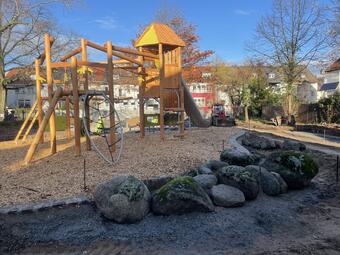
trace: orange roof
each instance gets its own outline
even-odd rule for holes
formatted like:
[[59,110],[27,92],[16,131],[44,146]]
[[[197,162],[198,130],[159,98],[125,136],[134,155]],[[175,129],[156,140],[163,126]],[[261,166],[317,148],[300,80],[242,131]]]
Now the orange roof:
[[142,34],[137,40],[135,43],[135,47],[145,46],[149,45],[164,44],[178,46],[185,46],[185,42],[168,26],[166,24],[158,23],[152,23],[151,25],[146,28]]
[[336,60],[330,67],[326,69],[326,72],[330,72],[335,71],[340,69],[340,58]]

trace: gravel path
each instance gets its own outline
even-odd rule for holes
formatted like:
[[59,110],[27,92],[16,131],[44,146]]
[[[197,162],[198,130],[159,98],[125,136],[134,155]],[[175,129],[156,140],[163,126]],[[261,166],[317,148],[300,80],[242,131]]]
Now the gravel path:
[[[0,143],[0,207],[31,202],[35,202],[47,199],[58,199],[83,193],[83,171],[84,157],[86,161],[87,186],[91,189],[97,184],[110,178],[114,175],[125,174],[130,174],[142,179],[158,176],[176,175],[210,159],[218,159],[222,146],[222,140],[225,140],[225,147],[230,136],[238,132],[238,128],[224,128],[212,127],[205,129],[193,129],[187,132],[185,139],[172,138],[172,134],[167,134],[167,141],[161,142],[158,133],[147,134],[144,140],[140,139],[137,133],[126,133],[122,158],[116,166],[109,166],[93,151],[87,152],[83,150],[83,156],[79,157],[75,156],[72,144],[61,143],[58,147],[59,152],[55,155],[41,159],[27,166],[22,166],[22,161],[27,150],[28,146],[15,146],[11,143],[6,142]],[[41,157],[48,152],[48,143],[45,143],[39,151]]]

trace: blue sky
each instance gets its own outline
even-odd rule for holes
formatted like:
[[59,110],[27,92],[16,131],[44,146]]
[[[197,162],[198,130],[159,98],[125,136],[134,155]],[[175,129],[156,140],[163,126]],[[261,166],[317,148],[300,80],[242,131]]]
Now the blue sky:
[[[167,0],[166,5],[171,7],[173,6],[179,10],[188,21],[196,25],[200,40],[199,44],[202,49],[208,49],[212,50],[220,57],[226,61],[233,63],[239,63],[246,58],[248,54],[245,48],[245,42],[251,38],[257,23],[261,16],[270,11],[272,0],[212,0],[208,1],[190,0]],[[164,5],[164,1],[156,0],[145,0],[141,1],[127,0],[122,1],[108,0],[80,0],[80,3],[70,10],[65,10],[57,6],[53,10],[53,14],[61,26],[72,30],[81,36],[93,41],[100,43],[110,40],[115,44],[123,46],[130,45],[131,40],[135,35],[140,25],[147,24],[152,20],[156,12]]]

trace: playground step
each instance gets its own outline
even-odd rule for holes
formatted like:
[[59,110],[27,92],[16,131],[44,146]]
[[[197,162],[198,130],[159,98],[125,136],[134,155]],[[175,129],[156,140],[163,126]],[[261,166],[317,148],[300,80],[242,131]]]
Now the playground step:
[[164,112],[165,111],[172,112],[184,112],[184,109],[182,108],[165,108]]

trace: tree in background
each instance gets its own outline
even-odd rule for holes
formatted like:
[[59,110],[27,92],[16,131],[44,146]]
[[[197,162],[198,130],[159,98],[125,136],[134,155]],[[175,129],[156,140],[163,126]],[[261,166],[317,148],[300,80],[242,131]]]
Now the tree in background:
[[273,7],[271,13],[262,18],[258,24],[256,30],[256,35],[253,41],[248,45],[248,49],[258,57],[275,66],[278,66],[284,78],[285,85],[285,96],[287,99],[287,106],[286,113],[290,119],[292,114],[293,94],[295,90],[295,83],[300,75],[311,62],[318,60],[325,49],[327,45],[328,36],[327,33],[329,29],[324,16],[324,10],[313,0],[274,0]]
[[[185,19],[176,8],[164,4],[155,14],[154,21],[166,24],[173,29],[176,33],[187,45],[182,49],[182,61],[183,67],[191,68],[195,66],[205,64],[205,61],[213,54],[213,50],[200,50],[198,45],[199,37],[196,30],[196,26],[186,20]],[[137,39],[146,26],[143,25],[140,30],[137,34]]]
[[57,52],[61,52],[68,47],[64,47],[69,43],[69,37],[60,32],[49,14],[49,5],[56,3],[69,4],[71,1],[62,0],[58,1],[48,0],[1,0],[0,3],[0,118],[4,115],[6,100],[6,86],[11,80],[7,79],[5,75],[8,70],[15,67],[20,67],[32,64],[35,57],[38,57],[41,51],[44,40],[44,32],[49,32],[53,34],[56,39],[56,42],[54,48]]

